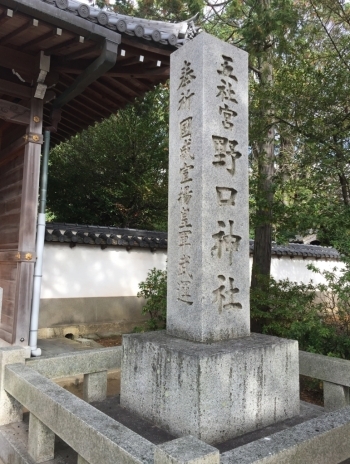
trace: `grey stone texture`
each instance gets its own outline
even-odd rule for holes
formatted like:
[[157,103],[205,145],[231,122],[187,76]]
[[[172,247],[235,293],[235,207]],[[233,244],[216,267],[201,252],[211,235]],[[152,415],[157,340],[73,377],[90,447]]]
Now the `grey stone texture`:
[[105,399],[107,395],[107,371],[103,371],[84,375],[83,390],[83,396],[84,400],[90,403],[94,401],[101,401]]
[[30,368],[21,364],[14,364],[6,368],[5,377],[5,388],[25,407],[89,463],[119,464],[153,464],[154,456],[154,445],[129,429],[68,392]]
[[192,435],[210,444],[218,443],[242,434],[297,415],[299,411],[298,344],[294,341],[256,334],[246,337],[209,344],[197,343],[171,336],[162,331],[152,333],[124,335],[123,340],[124,353],[122,362],[121,405],[164,428],[176,436]]
[[349,438],[350,430],[350,408],[346,407],[337,411],[331,412],[314,419],[261,439],[222,454],[220,464],[226,464],[337,464],[350,457],[350,442]]
[[26,361],[26,364],[47,378],[55,378],[73,376],[80,374],[88,374],[107,370],[121,368],[122,346],[117,347],[103,348],[78,352],[72,352],[55,356],[48,358],[33,358]]
[[87,461],[79,455],[78,454],[77,464],[89,464],[88,461]]
[[54,458],[55,438],[55,434],[38,419],[34,414],[30,413],[29,420],[28,450],[29,453],[34,460],[38,463],[44,462]]
[[220,455],[217,449],[191,436],[186,436],[166,443],[155,448],[155,453],[154,464],[220,464]]
[[350,405],[349,391],[349,387],[345,387],[341,385],[336,385],[336,384],[324,381],[323,384],[324,406],[326,411],[332,411],[343,408]]
[[331,357],[300,351],[299,354],[299,363],[300,375],[304,375],[336,384],[350,387],[350,361],[338,358]]
[[194,341],[208,342],[248,335],[250,330],[249,313],[248,151],[248,54],[204,32],[171,55],[170,108],[169,212],[167,330],[169,334]]
[[18,363],[24,363],[26,358],[29,354],[27,349],[16,346],[0,347],[0,425],[8,424],[13,422],[22,421],[22,406],[10,395],[4,390],[4,384],[5,366],[9,364]]

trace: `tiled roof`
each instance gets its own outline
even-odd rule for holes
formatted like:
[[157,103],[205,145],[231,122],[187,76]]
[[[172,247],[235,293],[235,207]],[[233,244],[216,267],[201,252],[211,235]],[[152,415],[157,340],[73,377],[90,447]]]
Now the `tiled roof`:
[[75,0],[42,0],[57,7],[58,9],[67,11],[82,18],[95,23],[124,35],[134,36],[162,44],[177,47],[182,46],[187,40],[191,39],[198,33],[198,29],[194,23],[195,17],[179,23],[174,23],[150,20],[114,13],[108,10],[93,7]]
[[[77,244],[97,245],[104,249],[108,246],[115,246],[124,247],[129,250],[133,248],[147,248],[153,251],[167,248],[167,233],[165,232],[130,229],[89,225],[83,225],[63,223],[47,223],[45,239],[48,242],[54,242],[69,243],[71,247]],[[286,256],[293,257],[330,259],[337,260],[341,257],[335,248],[312,245],[296,244],[280,245],[272,244],[272,255],[280,257]],[[254,241],[250,240],[250,254],[253,254],[254,245]]]
[[[339,252],[335,249],[331,247],[324,247],[315,245],[299,244],[278,245],[274,243],[272,245],[272,255],[279,256],[277,257],[287,256],[291,257],[316,258],[330,259],[339,260],[340,256]],[[250,239],[250,252],[252,255],[254,248],[254,241]]]
[[45,240],[48,242],[54,242],[69,243],[71,247],[77,244],[98,245],[103,249],[109,246],[119,246],[127,248],[129,250],[133,248],[148,248],[152,251],[159,249],[167,249],[167,235],[165,232],[151,231],[110,227],[61,223],[46,223],[46,229]]

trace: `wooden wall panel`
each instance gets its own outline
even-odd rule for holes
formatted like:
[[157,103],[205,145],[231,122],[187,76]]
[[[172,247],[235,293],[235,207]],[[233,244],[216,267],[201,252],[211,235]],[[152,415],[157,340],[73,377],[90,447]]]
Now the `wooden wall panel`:
[[[36,227],[38,200],[42,125],[43,103],[41,99],[31,98],[31,111],[28,127],[10,127],[2,132],[0,158],[0,251],[14,250],[14,256],[18,253],[35,253]],[[0,285],[3,289],[3,297],[2,314],[0,320],[0,338],[12,344],[24,345],[28,344],[31,308],[34,262],[21,261],[17,262],[5,262],[7,254],[3,254],[0,263]],[[27,142],[23,145],[23,134],[27,132]],[[38,135],[38,139],[31,138],[33,134]]]
[[9,162],[0,166],[0,250],[15,249],[18,247],[19,233],[20,213],[22,192],[23,174],[24,154],[24,147],[20,156],[10,160]]
[[17,290],[17,282],[18,266],[17,262],[0,262],[0,285],[3,289],[3,295],[2,308],[0,320],[0,337],[12,344],[13,334],[12,336],[15,317],[16,294]]

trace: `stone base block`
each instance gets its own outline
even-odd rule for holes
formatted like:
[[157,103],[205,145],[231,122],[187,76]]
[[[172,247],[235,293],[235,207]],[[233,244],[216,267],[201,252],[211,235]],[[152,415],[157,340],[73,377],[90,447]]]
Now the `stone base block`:
[[151,333],[127,335],[123,336],[123,349],[121,388],[121,405],[164,428],[176,436],[192,435],[207,443],[214,444],[294,416],[299,413],[299,382],[298,345],[295,341],[257,334],[241,338],[209,344],[197,343],[167,335],[165,331]]
[[219,450],[191,436],[186,436],[160,445],[155,448],[154,459],[154,464],[220,464],[220,457]]

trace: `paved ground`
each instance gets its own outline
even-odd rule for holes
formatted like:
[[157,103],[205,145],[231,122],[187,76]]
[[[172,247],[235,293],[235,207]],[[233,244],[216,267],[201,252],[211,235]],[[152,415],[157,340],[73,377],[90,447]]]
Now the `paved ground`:
[[69,352],[79,351],[93,349],[103,347],[96,342],[92,340],[86,339],[82,339],[74,340],[67,338],[56,338],[54,339],[42,339],[38,340],[38,346],[42,351],[42,357],[53,356]]

